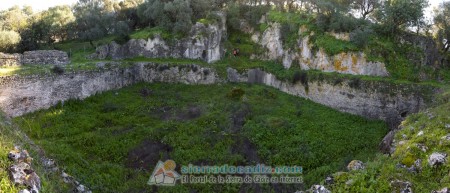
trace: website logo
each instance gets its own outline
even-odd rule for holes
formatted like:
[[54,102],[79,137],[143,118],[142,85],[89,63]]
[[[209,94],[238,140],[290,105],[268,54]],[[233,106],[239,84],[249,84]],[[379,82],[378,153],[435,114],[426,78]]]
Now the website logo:
[[170,186],[174,186],[177,180],[181,178],[181,175],[177,173],[177,172],[173,170],[176,168],[176,163],[172,160],[166,160],[165,162],[159,161],[158,162],[149,180],[146,184],[153,185]]

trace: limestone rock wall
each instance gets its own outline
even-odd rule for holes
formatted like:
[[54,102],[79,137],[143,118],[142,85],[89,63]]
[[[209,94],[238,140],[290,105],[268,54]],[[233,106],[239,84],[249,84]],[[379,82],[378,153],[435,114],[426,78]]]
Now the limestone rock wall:
[[178,66],[163,65],[151,63],[139,63],[132,67],[124,69],[117,68],[108,70],[103,70],[84,72],[68,73],[61,75],[36,75],[23,77],[19,76],[0,77],[0,108],[9,116],[19,116],[34,111],[51,107],[61,101],[65,101],[69,99],[82,99],[97,93],[114,89],[118,89],[141,81],[152,82],[160,82],[194,84],[211,84],[217,82],[217,74],[213,71],[209,69],[194,65]]
[[217,24],[205,25],[201,23],[196,23],[191,29],[188,36],[180,40],[167,41],[163,39],[158,35],[152,38],[146,39],[133,39],[122,45],[120,45],[114,42],[98,47],[95,53],[89,56],[89,58],[103,59],[108,58],[116,59],[132,58],[142,56],[149,58],[176,58],[199,59],[203,60],[209,63],[220,60],[223,54],[223,49],[222,40],[226,35],[226,22],[224,13],[219,12],[215,14],[220,16],[221,20]]
[[[336,72],[348,74],[359,75],[386,76],[389,75],[384,63],[367,61],[367,60],[363,52],[354,52],[342,53],[332,56],[327,55],[324,50],[320,49],[316,52],[312,52],[312,45],[309,44],[309,36],[303,37],[299,36],[295,50],[288,49],[284,49],[281,39],[280,24],[276,23],[270,23],[268,28],[264,31],[262,35],[258,34],[252,34],[252,40],[264,47],[268,50],[263,56],[252,56],[256,58],[268,60],[280,60],[285,68],[289,68],[293,65],[298,65],[304,70],[313,69],[320,70],[326,72]],[[332,35],[341,39],[345,39],[347,35],[337,34]],[[303,30],[299,30],[300,34]]]
[[70,63],[70,61],[67,53],[63,51],[53,50],[37,50],[35,51],[28,51],[24,52],[22,60],[23,65],[24,64],[45,64],[64,65]]
[[4,67],[17,66],[21,65],[21,60],[22,58],[21,54],[11,54],[1,53],[0,51],[0,67]]
[[380,119],[385,121],[392,127],[396,127],[408,114],[417,112],[427,105],[426,97],[420,89],[407,84],[391,84],[379,81],[361,81],[356,83],[351,80],[342,80],[338,82],[323,80],[308,80],[306,84],[301,82],[295,83],[279,80],[272,74],[256,69],[241,73],[231,68],[227,69],[227,80],[221,79],[214,69],[193,65],[175,65],[148,63],[137,63],[133,66],[128,68],[121,68],[101,69],[94,71],[68,73],[61,75],[45,75],[0,77],[0,108],[9,116],[18,116],[38,110],[48,108],[60,101],[71,99],[82,99],[97,93],[120,88],[139,82],[155,82],[197,84],[211,84],[227,82],[243,82],[251,84],[262,84],[273,87],[283,92],[308,99],[340,111],[358,115],[372,119]]
[[27,51],[22,54],[14,53],[16,54],[10,54],[0,53],[0,67],[17,66],[24,64],[32,64],[36,65],[45,64],[60,65],[64,65],[70,63],[70,60],[67,53],[62,51],[54,50],[38,50],[34,51]]
[[262,84],[273,87],[283,92],[309,99],[313,101],[343,112],[359,115],[367,118],[384,120],[389,124],[391,128],[398,126],[401,121],[408,115],[426,107],[426,103],[423,95],[418,91],[411,91],[407,85],[391,85],[385,82],[359,82],[356,89],[352,82],[348,80],[339,83],[323,81],[309,81],[305,84],[279,80],[273,74],[262,71],[258,69],[253,69],[243,73],[238,73],[235,69],[228,68],[228,80],[231,82],[242,82]]

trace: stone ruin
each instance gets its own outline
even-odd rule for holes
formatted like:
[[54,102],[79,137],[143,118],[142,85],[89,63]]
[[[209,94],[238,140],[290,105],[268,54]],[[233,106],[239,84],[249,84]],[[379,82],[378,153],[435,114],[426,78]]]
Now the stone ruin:
[[0,53],[0,67],[21,66],[19,65],[25,64],[40,65],[40,64],[63,65],[70,63],[70,61],[67,53],[63,51],[53,50],[37,50],[35,51],[27,51],[22,54],[14,53],[16,54],[10,54]]
[[0,51],[0,67],[6,67],[15,66],[19,66],[21,64],[21,60],[22,56],[21,54],[11,54],[1,53]]

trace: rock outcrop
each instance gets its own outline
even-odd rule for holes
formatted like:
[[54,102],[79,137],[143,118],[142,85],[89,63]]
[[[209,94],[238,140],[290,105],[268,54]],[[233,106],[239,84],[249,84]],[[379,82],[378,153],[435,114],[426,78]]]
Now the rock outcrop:
[[222,19],[215,24],[206,25],[201,23],[196,23],[191,29],[188,36],[179,40],[165,40],[158,35],[147,39],[133,39],[122,45],[120,45],[114,42],[98,47],[95,53],[89,56],[89,58],[102,59],[110,58],[115,60],[127,58],[132,58],[141,56],[149,58],[175,58],[200,59],[209,63],[220,60],[223,53],[223,48],[222,41],[226,34],[225,15],[221,12],[215,13]]
[[263,71],[259,69],[252,69],[240,74],[232,69],[228,69],[228,77],[231,82],[238,82],[257,83],[267,85],[275,88],[283,92],[308,99],[343,112],[359,115],[367,118],[383,120],[387,122],[391,128],[396,128],[399,124],[408,114],[417,112],[426,106],[424,93],[416,92],[409,92],[409,91],[422,88],[409,88],[405,85],[391,84],[387,82],[373,81],[362,81],[359,79],[341,80],[337,79],[333,81],[308,80],[306,83],[279,80],[275,75]]
[[[384,63],[368,61],[363,52],[354,52],[340,53],[333,56],[327,55],[323,49],[319,49],[314,52],[311,45],[309,43],[309,36],[298,36],[297,44],[295,50],[283,48],[283,44],[281,40],[281,25],[277,23],[269,23],[269,27],[264,31],[262,35],[256,34],[252,35],[252,40],[267,49],[267,52],[260,56],[256,55],[251,57],[267,60],[280,60],[285,68],[289,68],[293,65],[299,65],[302,69],[307,70],[311,69],[320,70],[326,72],[337,72],[346,74],[380,76],[388,76],[388,73]],[[340,39],[346,39],[346,35],[332,33],[332,35]],[[300,29],[299,34],[303,33],[305,31]]]
[[14,162],[9,168],[8,172],[12,182],[18,185],[23,185],[28,188],[20,191],[22,192],[29,192],[38,193],[41,189],[42,185],[41,182],[40,177],[36,174],[31,166],[32,159],[26,150],[23,150],[19,147],[15,147],[15,149],[9,152],[8,157],[10,160]]

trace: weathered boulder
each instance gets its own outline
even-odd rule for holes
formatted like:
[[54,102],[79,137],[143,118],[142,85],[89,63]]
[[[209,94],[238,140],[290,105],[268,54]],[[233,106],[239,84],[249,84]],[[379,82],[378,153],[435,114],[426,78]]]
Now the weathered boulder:
[[442,189],[437,191],[435,190],[431,192],[433,193],[450,193],[450,189],[446,187]]
[[20,150],[20,148],[16,147],[16,148],[8,153],[8,157],[10,160],[18,163],[19,162],[25,162],[29,164],[31,163],[31,158],[29,154],[26,150]]
[[70,61],[66,52],[55,50],[37,50],[35,51],[28,51],[24,52],[22,60],[23,65],[24,64],[45,64],[60,65],[64,65],[70,63]]
[[15,184],[24,185],[28,188],[20,191],[20,192],[27,193],[25,192],[38,193],[41,188],[41,182],[40,178],[34,171],[31,166],[32,159],[26,150],[22,150],[19,146],[16,146],[14,150],[10,151],[8,154],[8,158],[14,162],[14,164],[10,166],[8,171],[11,181]]
[[408,193],[413,193],[412,188],[412,184],[410,182],[406,181],[394,180],[396,181],[391,181],[391,183],[390,184],[393,190],[393,192]]
[[11,165],[9,168],[9,174],[11,181],[15,184],[24,184],[25,179],[26,179],[27,174],[26,170],[27,171],[31,170],[31,166],[27,163],[23,162],[21,162]]
[[363,162],[359,160],[353,160],[348,164],[347,169],[350,171],[357,170],[361,170],[365,169],[365,166]]
[[30,188],[32,193],[37,193],[41,188],[41,181],[39,176],[33,171],[26,171],[26,173],[28,173],[25,179],[24,180],[24,185],[25,185]]
[[434,153],[433,153],[429,156],[428,161],[429,165],[432,167],[434,167],[444,164],[446,161],[447,154],[445,153],[436,152]]
[[16,54],[8,54],[0,52],[0,67],[4,67],[17,66],[21,65],[21,63],[22,55],[20,54],[14,53]]
[[395,133],[396,132],[392,130],[386,135],[380,143],[379,146],[380,151],[386,154],[388,153],[392,153],[393,151],[392,143],[394,139]]

